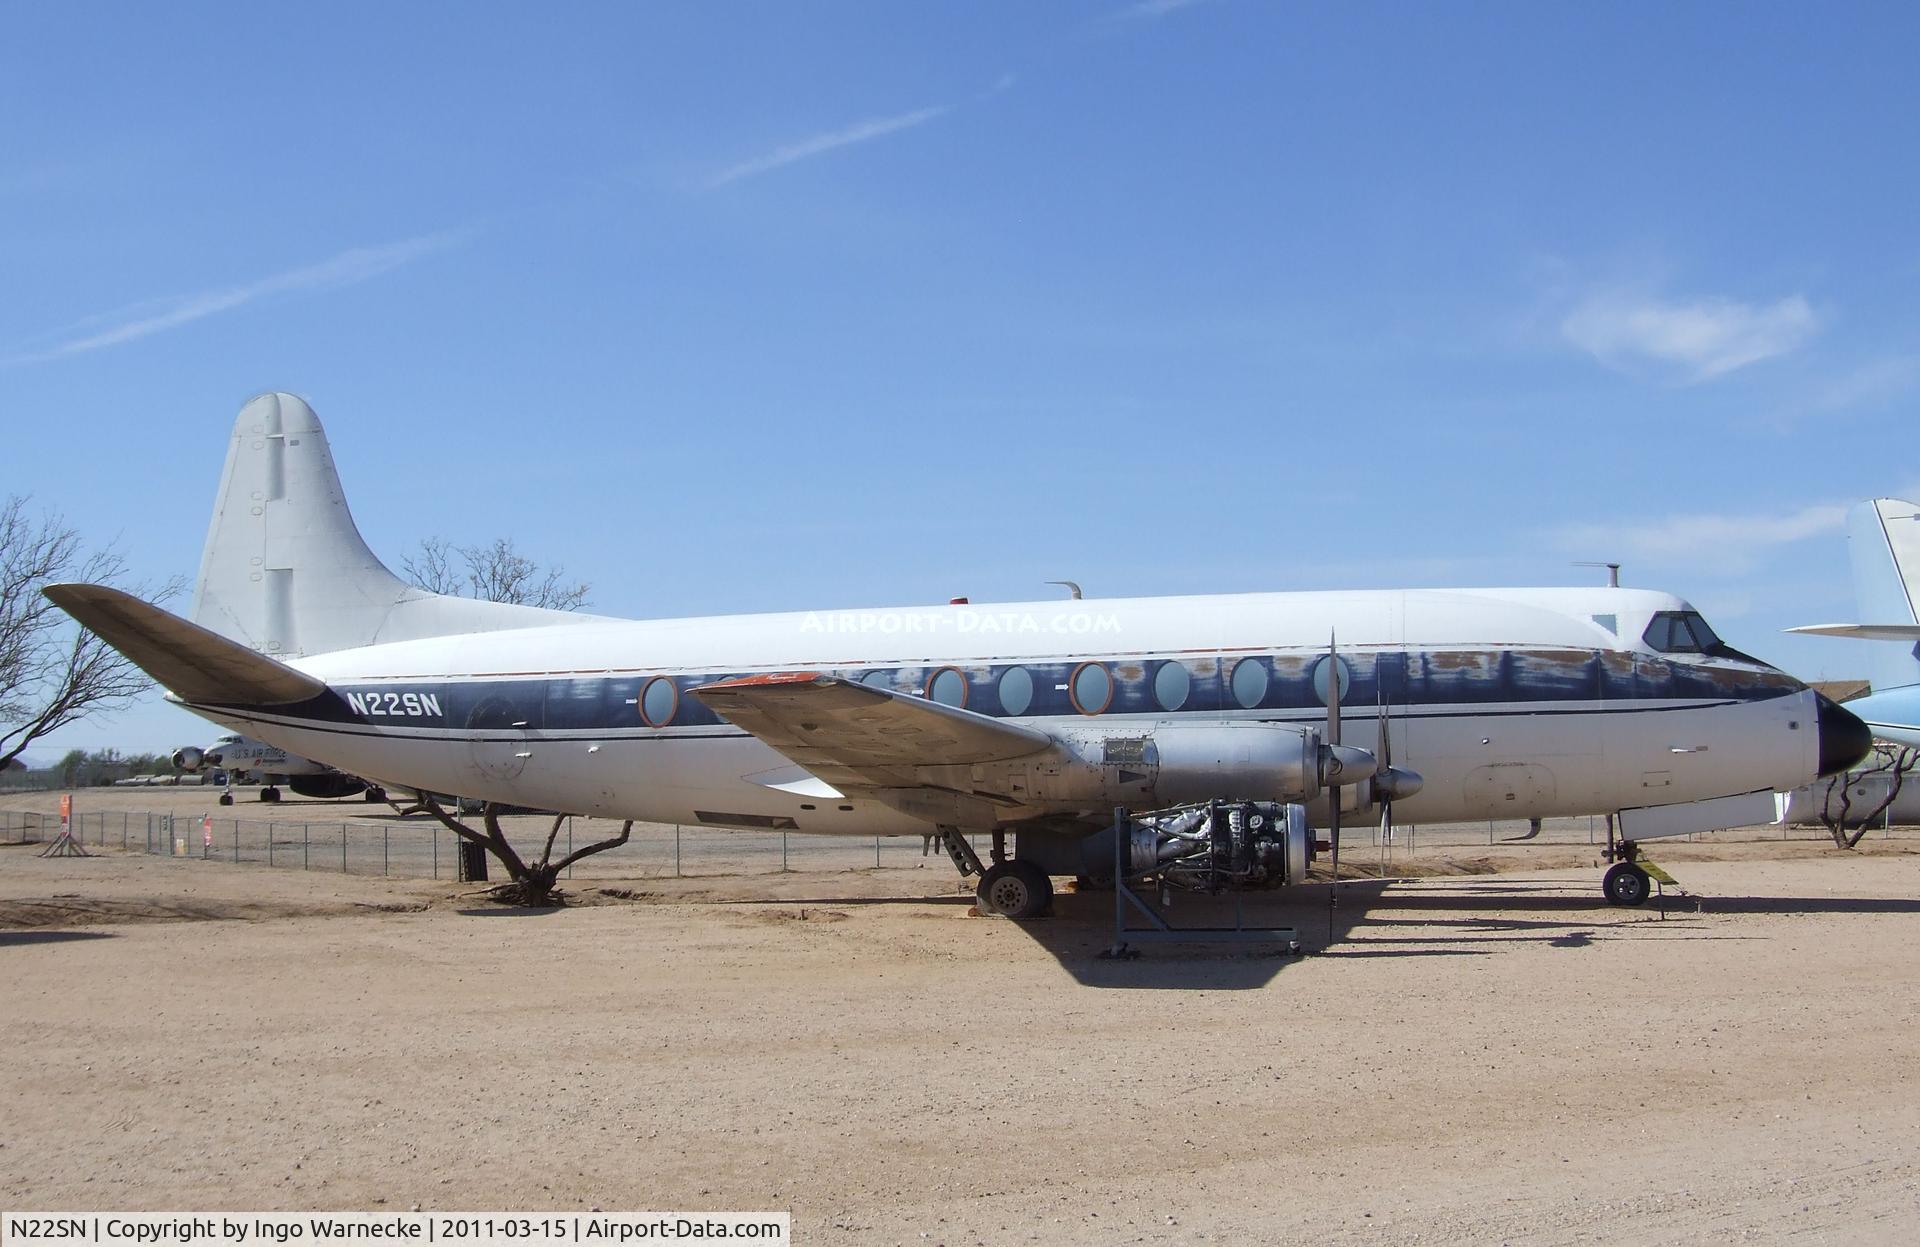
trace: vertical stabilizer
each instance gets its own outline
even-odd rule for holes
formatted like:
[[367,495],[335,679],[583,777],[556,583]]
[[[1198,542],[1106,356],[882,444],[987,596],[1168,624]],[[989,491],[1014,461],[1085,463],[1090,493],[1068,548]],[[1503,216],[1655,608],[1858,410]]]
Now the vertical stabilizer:
[[[1878,499],[1857,504],[1848,516],[1848,542],[1859,620],[1866,625],[1912,626],[1920,622],[1920,508],[1913,503],[1891,499]],[[1920,642],[1905,644],[1880,641],[1869,646],[1869,675],[1875,692],[1920,683]]]
[[295,657],[394,641],[512,628],[580,623],[590,616],[432,594],[399,580],[366,546],[349,512],[323,427],[308,403],[288,393],[267,393],[248,401],[236,421],[205,547],[192,609],[192,622],[272,656]]

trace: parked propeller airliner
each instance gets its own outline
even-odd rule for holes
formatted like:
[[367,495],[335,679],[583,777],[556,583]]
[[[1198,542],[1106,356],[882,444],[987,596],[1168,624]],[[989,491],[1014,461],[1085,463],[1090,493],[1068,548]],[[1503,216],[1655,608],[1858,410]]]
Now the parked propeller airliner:
[[[1311,827],[1388,809],[1419,822],[1617,812],[1625,842],[1606,885],[1614,901],[1644,900],[1648,879],[1635,863],[1634,840],[1773,819],[1773,793],[1849,766],[1869,747],[1863,724],[1787,675],[1726,646],[1682,599],[1625,589],[1396,590],[974,604],[630,622],[433,595],[397,580],[366,547],[350,517],[321,424],[302,399],[269,393],[247,403],[236,423],[189,622],[109,587],[64,584],[45,591],[205,718],[377,783],[608,817],[850,835],[937,829],[962,872],[982,872],[982,905],[1017,918],[1044,910],[1054,875],[1111,876],[1118,852],[1128,876],[1214,890],[1296,883],[1321,845]],[[994,863],[984,868],[960,832],[994,832]],[[1156,812],[1116,828],[1115,807]]]
[[385,791],[352,775],[261,741],[236,734],[223,735],[207,747],[182,746],[170,755],[174,767],[191,774],[206,768],[218,768],[226,773],[228,789],[218,798],[221,805],[232,805],[232,782],[257,782],[263,785],[258,796],[263,803],[280,801],[278,785],[285,784],[299,795],[323,800],[363,794],[368,801],[385,800]]

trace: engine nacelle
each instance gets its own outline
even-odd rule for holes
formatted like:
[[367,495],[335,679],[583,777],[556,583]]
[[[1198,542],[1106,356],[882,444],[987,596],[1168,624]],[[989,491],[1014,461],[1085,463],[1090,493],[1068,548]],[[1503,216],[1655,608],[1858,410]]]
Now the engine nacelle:
[[177,749],[173,752],[170,759],[173,766],[181,771],[198,772],[205,763],[205,756],[200,748],[188,746]]
[[366,789],[367,783],[359,778],[334,772],[313,775],[293,775],[286,778],[287,786],[299,795],[319,799],[333,799],[358,794]]
[[1057,734],[1069,756],[1051,753],[1037,759],[1018,759],[1004,765],[1011,769],[1010,787],[1032,804],[1056,806],[1159,808],[1229,794],[1280,798],[1291,801],[1309,800],[1320,791],[1321,747],[1316,731],[1274,723],[1144,724],[1139,731],[1069,729]]
[[[1267,889],[1304,881],[1315,845],[1304,807],[1298,803],[1215,801],[1137,816],[1122,830],[1121,869],[1129,879],[1153,875],[1170,885],[1209,893],[1250,889]],[[1108,877],[1114,870],[1114,831],[1109,829],[1081,841],[1081,872],[1091,877]]]

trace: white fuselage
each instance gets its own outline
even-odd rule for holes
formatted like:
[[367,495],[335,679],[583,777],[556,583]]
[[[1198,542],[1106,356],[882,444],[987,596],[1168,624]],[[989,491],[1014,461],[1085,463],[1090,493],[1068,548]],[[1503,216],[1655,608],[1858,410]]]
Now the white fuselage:
[[332,768],[258,739],[225,737],[206,747],[203,753],[206,765],[221,768],[240,780],[327,774]]
[[[918,607],[635,622],[608,622],[452,636],[367,647],[291,660],[340,694],[334,705],[263,709],[193,706],[200,714],[304,756],[386,784],[598,816],[862,835],[925,829],[881,801],[827,789],[763,742],[706,711],[686,690],[738,674],[807,670],[878,682],[896,691],[963,699],[966,708],[1052,732],[1104,727],[1135,735],[1158,724],[1240,720],[1322,726],[1328,714],[1310,679],[1332,643],[1355,683],[1342,698],[1346,740],[1371,749],[1384,702],[1394,763],[1420,772],[1425,786],[1395,806],[1401,822],[1574,815],[1795,787],[1818,772],[1814,695],[1783,674],[1745,659],[1653,652],[1640,638],[1654,612],[1685,610],[1678,598],[1639,590],[1569,589],[1298,593]],[[1104,664],[1113,690],[1104,707],[1080,704],[1075,677],[1085,663]],[[1163,706],[1167,686],[1188,689],[1180,705]],[[1157,678],[1169,663],[1185,668],[1185,680]],[[1023,706],[1014,688],[1037,689]]]

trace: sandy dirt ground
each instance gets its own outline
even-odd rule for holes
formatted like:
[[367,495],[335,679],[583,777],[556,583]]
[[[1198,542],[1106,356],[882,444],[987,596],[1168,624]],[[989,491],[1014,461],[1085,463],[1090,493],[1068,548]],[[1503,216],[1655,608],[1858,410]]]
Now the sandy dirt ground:
[[[1916,1058],[1920,845],[1896,838],[1849,854],[1807,843],[1673,846],[1662,858],[1699,901],[1626,912],[1602,904],[1583,849],[1512,846],[1419,879],[1346,885],[1326,951],[1298,957],[1157,948],[1135,963],[1096,959],[1111,937],[1110,896],[1063,896],[1057,918],[1024,928],[972,915],[949,872],[902,867],[576,883],[577,907],[542,914],[491,908],[454,883],[355,877],[129,854],[42,860],[33,846],[0,847],[0,1206],[21,1209],[212,1208],[792,1209],[800,1243],[1500,1243],[1910,1242],[1920,1221],[1920,1059]],[[1294,921],[1315,948],[1330,931],[1323,887],[1252,906],[1249,918]]]

